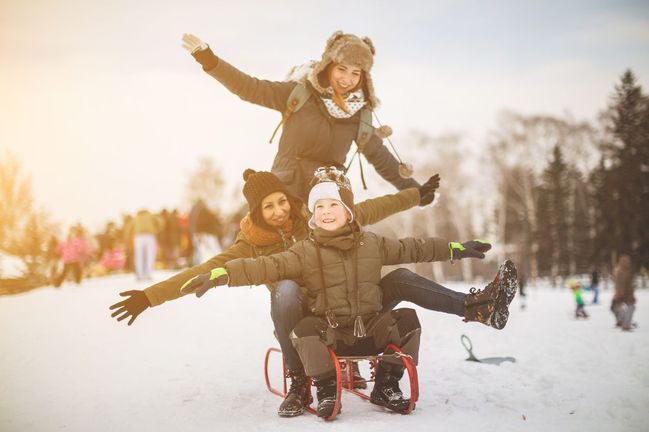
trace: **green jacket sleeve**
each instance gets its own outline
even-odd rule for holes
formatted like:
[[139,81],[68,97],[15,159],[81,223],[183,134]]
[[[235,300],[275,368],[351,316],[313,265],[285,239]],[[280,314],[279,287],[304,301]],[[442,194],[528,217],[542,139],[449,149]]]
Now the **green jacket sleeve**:
[[229,248],[205,262],[196,266],[194,266],[166,280],[153,285],[145,289],[144,292],[152,306],[157,306],[162,304],[166,301],[177,299],[181,296],[180,287],[189,279],[199,274],[210,272],[213,268],[222,267],[229,261],[237,258],[253,256],[250,244],[239,235],[233,245]]
[[417,188],[408,188],[397,193],[366,200],[356,205],[354,209],[355,218],[360,225],[371,225],[399,212],[407,210],[419,204],[420,200],[419,192]]
[[305,256],[304,247],[305,240],[297,243],[287,251],[276,254],[254,258],[238,259],[230,261],[225,265],[229,278],[229,286],[261,285],[265,284],[269,285],[282,279],[300,280],[303,266],[302,257]]
[[261,80],[246,74],[226,62],[218,57],[218,61],[214,67],[205,71],[211,76],[221,83],[231,92],[238,96],[245,101],[283,112],[286,110],[288,97],[296,84],[295,82],[275,81]]
[[391,265],[421,262],[446,261],[450,259],[449,249],[447,240],[440,238],[409,238],[395,239],[378,236],[383,265]]

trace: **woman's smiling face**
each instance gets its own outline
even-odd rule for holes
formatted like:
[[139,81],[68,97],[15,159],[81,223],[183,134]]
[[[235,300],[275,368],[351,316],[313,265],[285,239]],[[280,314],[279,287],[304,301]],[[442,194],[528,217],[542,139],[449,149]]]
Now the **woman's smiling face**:
[[340,63],[334,63],[331,68],[329,77],[331,86],[336,93],[340,95],[343,95],[355,89],[360,82],[362,75],[362,71],[359,67]]
[[291,209],[291,206],[289,201],[285,194],[281,192],[274,192],[265,197],[262,201],[261,207],[263,220],[269,225],[273,227],[282,227],[287,221],[289,217]]

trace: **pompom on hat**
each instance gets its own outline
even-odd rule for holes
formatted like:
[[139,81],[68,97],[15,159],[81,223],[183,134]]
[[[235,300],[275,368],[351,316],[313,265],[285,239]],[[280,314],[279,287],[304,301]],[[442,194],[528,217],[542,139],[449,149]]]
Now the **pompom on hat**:
[[[334,199],[340,201],[350,214],[351,218],[350,222],[354,221],[354,201],[353,194],[349,180],[342,171],[335,167],[320,167],[314,172],[314,176],[310,183],[311,187],[308,199],[308,209],[313,215],[315,212],[315,206],[318,200],[323,199]],[[310,219],[308,224],[312,229],[316,228],[314,214]]]
[[276,175],[270,172],[260,171],[256,171],[249,168],[244,171],[243,176],[245,183],[243,187],[243,193],[248,203],[250,213],[260,206],[264,198],[275,192],[283,192],[287,197],[291,196],[286,187]]
[[374,43],[367,37],[360,38],[352,34],[343,33],[342,31],[336,31],[327,41],[326,46],[320,61],[315,64],[313,68],[309,73],[307,79],[320,94],[325,94],[325,89],[321,83],[320,76],[332,62],[351,65],[359,67],[364,73],[364,77],[365,97],[368,103],[370,109],[378,108],[379,101],[376,97],[370,71],[372,67],[375,53]]

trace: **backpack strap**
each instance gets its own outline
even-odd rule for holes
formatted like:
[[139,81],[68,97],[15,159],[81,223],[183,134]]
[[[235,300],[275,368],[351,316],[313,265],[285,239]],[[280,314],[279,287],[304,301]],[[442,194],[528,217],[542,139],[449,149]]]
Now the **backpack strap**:
[[365,181],[361,155],[367,142],[368,142],[374,132],[374,128],[372,125],[372,112],[369,108],[363,107],[360,112],[360,119],[357,134],[355,141],[357,146],[357,150],[353,156],[345,170],[345,174],[349,169],[353,161],[354,157],[358,156],[360,176],[361,176],[361,181],[364,189],[367,190],[367,186]]
[[360,116],[359,127],[357,132],[357,136],[355,141],[357,145],[359,153],[362,153],[364,149],[365,144],[367,143],[374,132],[374,128],[372,125],[372,112],[369,108],[363,107],[360,112]]
[[275,136],[281,126],[286,123],[290,116],[295,112],[302,108],[302,107],[310,97],[311,93],[307,87],[303,82],[297,82],[296,86],[292,90],[288,97],[286,110],[282,114],[282,118],[281,120],[275,129],[268,143],[272,143]]

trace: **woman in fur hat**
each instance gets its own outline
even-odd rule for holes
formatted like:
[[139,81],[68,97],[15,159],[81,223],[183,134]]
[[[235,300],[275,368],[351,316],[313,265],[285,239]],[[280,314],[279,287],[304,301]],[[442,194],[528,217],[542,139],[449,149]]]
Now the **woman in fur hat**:
[[[301,76],[293,77],[296,81],[273,81],[261,80],[247,75],[214,54],[208,45],[192,34],[183,34],[183,45],[201,65],[206,72],[243,100],[277,110],[283,114],[283,130],[279,142],[279,147],[271,169],[287,186],[290,193],[305,201],[308,195],[308,183],[314,170],[319,166],[330,165],[342,167],[353,141],[357,139],[363,110],[373,111],[378,105],[371,74],[375,51],[373,44],[368,37],[363,38],[337,31],[328,40],[320,61],[312,63]],[[380,128],[375,131],[371,128],[364,142],[357,143],[361,152],[383,178],[400,190],[419,186],[418,182],[408,176],[412,173],[401,165],[383,144],[382,138],[387,134],[384,129]],[[295,110],[287,106],[289,97],[298,84],[305,86],[309,95],[304,105]],[[363,123],[371,123],[371,112],[370,117]],[[425,198],[432,201],[432,195]]]

